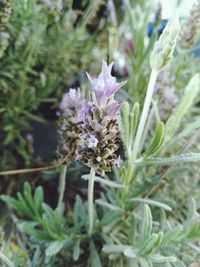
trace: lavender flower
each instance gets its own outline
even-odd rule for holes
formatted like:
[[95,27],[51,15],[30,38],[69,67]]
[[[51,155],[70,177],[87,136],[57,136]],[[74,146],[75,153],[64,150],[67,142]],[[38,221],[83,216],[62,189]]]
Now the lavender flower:
[[[84,98],[82,93],[78,90],[74,89],[70,89],[68,93],[64,94],[60,104],[60,110],[59,115],[60,119],[59,124],[59,130],[60,140],[58,148],[58,152],[59,156],[64,157],[70,160],[74,158],[80,131],[78,125],[80,121],[84,120],[85,112],[87,111]],[[80,117],[80,113],[81,111],[81,115]]]
[[114,95],[126,82],[118,83],[116,82],[116,78],[111,75],[111,71],[113,64],[107,65],[103,60],[102,68],[101,72],[97,78],[92,78],[88,73],[87,75],[91,83],[92,87],[91,100],[88,104],[88,108],[87,112],[85,116],[85,120],[80,124],[80,131],[79,140],[77,148],[77,159],[79,159],[89,167],[94,169],[97,173],[99,173],[103,175],[106,171],[110,171],[112,166],[119,163],[119,159],[117,153],[119,147],[120,141],[119,120],[118,122],[119,111],[121,106],[118,102],[114,100]]

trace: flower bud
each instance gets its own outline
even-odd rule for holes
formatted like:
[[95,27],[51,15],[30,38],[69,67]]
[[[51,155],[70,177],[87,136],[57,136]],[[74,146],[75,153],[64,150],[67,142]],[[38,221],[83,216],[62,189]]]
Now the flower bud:
[[176,42],[180,29],[179,19],[177,15],[175,17],[170,20],[165,28],[158,41],[155,42],[153,50],[150,56],[150,64],[151,68],[157,71],[159,71],[165,67],[170,61],[176,44]]

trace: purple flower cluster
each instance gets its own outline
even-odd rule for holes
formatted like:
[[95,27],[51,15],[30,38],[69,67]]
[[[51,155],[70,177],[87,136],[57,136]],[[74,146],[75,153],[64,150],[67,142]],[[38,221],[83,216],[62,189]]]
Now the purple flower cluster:
[[115,93],[125,84],[125,82],[119,83],[116,82],[116,78],[111,75],[111,71],[113,64],[108,65],[103,60],[102,70],[98,77],[94,78],[87,74],[92,86],[91,96],[87,104],[80,90],[71,89],[68,93],[64,95],[60,105],[60,117],[61,149],[62,153],[72,159],[76,154],[76,159],[81,161],[90,168],[94,168],[97,173],[104,174],[105,172],[110,170],[113,165],[119,165],[120,158],[117,154],[121,138],[120,139],[119,120],[119,111],[121,106],[114,98]]

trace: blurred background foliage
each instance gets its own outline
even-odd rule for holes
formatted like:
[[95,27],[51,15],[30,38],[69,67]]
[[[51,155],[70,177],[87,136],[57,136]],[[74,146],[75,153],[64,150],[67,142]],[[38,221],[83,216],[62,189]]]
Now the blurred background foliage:
[[[84,78],[84,74],[91,64],[99,59],[95,54],[95,48],[100,54],[100,58],[105,58],[107,33],[104,29],[106,22],[104,1],[98,1],[94,4],[91,4],[87,1],[60,1],[11,0],[7,1],[1,1],[1,32],[0,37],[1,41],[0,54],[1,58],[0,75],[0,110],[1,118],[0,122],[1,126],[0,140],[1,144],[1,168],[5,169],[33,164],[35,163],[31,155],[33,139],[32,131],[34,127],[39,127],[34,122],[46,124],[56,120],[56,108],[61,96],[69,87],[73,86],[77,87]],[[102,18],[102,26],[98,28],[101,18],[96,21],[95,18],[99,13]],[[95,20],[96,25],[92,22]],[[40,138],[44,139],[41,134]]]

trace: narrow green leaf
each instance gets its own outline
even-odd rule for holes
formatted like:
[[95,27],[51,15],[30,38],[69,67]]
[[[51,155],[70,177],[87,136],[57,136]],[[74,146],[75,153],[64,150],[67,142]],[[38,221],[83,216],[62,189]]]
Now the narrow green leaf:
[[27,205],[28,206],[29,206],[32,212],[34,217],[37,218],[38,215],[37,208],[35,205],[32,194],[31,189],[31,188],[28,182],[25,182],[24,185],[24,199]]
[[[196,153],[190,152],[191,153],[182,154],[169,158],[149,158],[142,163],[148,164],[165,165],[169,165],[175,163],[194,163],[200,161],[200,153]],[[140,161],[139,164],[141,164]]]
[[74,245],[73,252],[73,257],[74,261],[77,261],[79,259],[80,253],[80,240],[77,240]]
[[125,102],[123,107],[122,118],[123,125],[122,126],[123,142],[127,153],[127,157],[130,157],[131,155],[132,146],[136,129],[137,127],[139,111],[139,103],[137,102],[135,103],[131,112],[130,111],[129,103],[127,102]]
[[118,218],[120,213],[118,212],[112,211],[114,212],[110,211],[106,213],[105,214],[102,218],[97,224],[97,227],[104,227],[102,226],[107,225],[114,221],[117,217]]
[[188,204],[188,213],[187,217],[189,221],[190,220],[195,217],[198,216],[197,209],[197,205],[195,199],[191,197],[190,199],[189,197]]
[[173,119],[171,117],[170,122],[169,124],[168,122],[168,138],[173,135],[173,134],[176,130],[179,127],[180,123],[185,115],[189,110],[196,100],[196,98],[199,92],[200,88],[200,76],[199,74],[195,74],[191,79],[188,84],[186,88],[183,96],[177,108]]
[[53,256],[57,254],[63,247],[65,240],[61,240],[63,241],[54,241],[50,243],[50,246],[49,244],[45,251],[45,254],[48,256]]
[[51,221],[49,218],[47,215],[48,214],[43,214],[42,218],[43,222],[43,227],[45,231],[46,231],[49,236],[50,237],[55,240],[60,239],[57,232],[54,230],[56,230],[54,226],[54,222],[53,218]]
[[1,197],[1,201],[2,199],[5,203],[6,201],[6,204],[17,211],[17,212],[22,213],[23,213],[23,209],[20,204],[20,202],[13,198],[9,196],[3,195]]
[[35,191],[34,196],[34,200],[36,208],[38,212],[41,211],[41,208],[44,197],[43,196],[43,190],[41,186],[39,186]]
[[130,223],[130,236],[131,244],[133,245],[135,240],[136,234],[136,229],[137,231],[136,226],[137,228],[137,222],[134,214],[131,214]]
[[161,246],[162,242],[162,241],[164,234],[161,230],[158,234],[158,237],[154,245],[154,250],[156,250]]
[[175,117],[176,116],[172,115],[168,118],[165,129],[165,134],[168,138],[169,139],[172,134],[175,123]]
[[34,237],[39,240],[49,241],[50,239],[49,235],[46,233],[40,230],[36,230],[31,226],[27,223],[24,223],[22,226],[22,228],[24,232],[32,237]]
[[129,103],[127,102],[125,102],[123,106],[122,116],[123,120],[122,118],[123,124],[123,132],[122,130],[123,136],[124,144],[127,150],[130,148],[128,148],[129,134],[129,126],[130,128],[129,121]]
[[144,203],[149,205],[156,206],[168,211],[172,211],[171,207],[170,207],[167,205],[161,202],[149,199],[133,198],[131,198],[127,201],[132,202],[137,202]]
[[99,255],[98,254],[94,244],[92,240],[90,243],[90,259],[91,267],[102,267],[102,266]]
[[29,206],[28,206],[21,193],[19,191],[17,194],[18,200],[20,203],[20,205],[23,209],[23,213],[27,216],[32,219],[35,218],[33,212]]
[[122,211],[122,208],[119,207],[106,202],[100,199],[96,199],[98,200],[94,200],[96,201],[94,202],[101,206],[103,206],[114,211]]
[[144,153],[143,156],[145,158],[147,158],[156,154],[160,148],[163,142],[164,138],[164,124],[162,122],[158,122],[157,126],[156,127],[155,133],[151,143]]
[[137,250],[131,247],[128,247],[124,249],[123,252],[124,255],[129,258],[132,258],[136,259],[137,257]]
[[135,102],[134,106],[133,107],[132,112],[130,112],[130,130],[129,128],[130,134],[129,133],[130,138],[129,145],[132,145],[132,141],[134,138],[138,122],[139,112],[139,108],[140,106],[138,102]]
[[145,241],[151,236],[152,226],[152,216],[151,211],[148,205],[145,204],[143,208],[142,219],[140,234],[140,244],[144,244]]
[[148,261],[144,258],[140,258],[139,261],[141,267],[149,267],[152,265],[149,265]]
[[102,250],[103,252],[108,254],[117,253],[122,253],[127,249],[132,249],[132,247],[127,245],[118,245],[111,244],[107,245],[104,245]]
[[[124,186],[123,184],[116,182],[107,180],[104,178],[103,180],[101,177],[97,176],[95,176],[95,182],[98,182],[104,185],[115,188],[123,188]],[[89,175],[82,175],[82,179],[87,180],[89,179]]]
[[164,263],[171,262],[173,263],[177,261],[177,259],[173,256],[168,256],[156,255],[153,255],[149,256],[149,257],[153,263]]
[[149,254],[153,250],[158,238],[158,234],[154,234],[156,233],[152,234],[149,238],[145,240],[141,246],[140,250],[139,251],[139,255],[144,256]]
[[165,233],[164,234],[162,239],[161,246],[165,246],[175,241],[176,241],[177,237],[178,239],[181,234],[183,230],[183,227],[181,226],[177,226],[169,230]]

